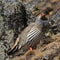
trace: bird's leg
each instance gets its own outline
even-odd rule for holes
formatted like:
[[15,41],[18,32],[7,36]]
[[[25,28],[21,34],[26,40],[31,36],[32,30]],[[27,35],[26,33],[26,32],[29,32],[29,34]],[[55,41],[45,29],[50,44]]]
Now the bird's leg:
[[28,48],[32,51],[33,50],[32,47]]

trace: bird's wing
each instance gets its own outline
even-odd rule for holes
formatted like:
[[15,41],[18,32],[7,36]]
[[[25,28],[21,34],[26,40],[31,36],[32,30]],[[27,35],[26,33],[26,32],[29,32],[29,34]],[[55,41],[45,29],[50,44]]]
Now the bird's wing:
[[[24,30],[27,30],[25,31],[24,31],[23,35],[25,34],[25,36],[23,36],[21,35],[22,36],[22,40],[20,44],[20,47],[25,45],[26,44],[30,44],[30,42],[35,40],[41,32],[37,26],[37,25],[34,24],[32,27],[32,25]],[[29,28],[29,29],[28,30],[28,28]]]

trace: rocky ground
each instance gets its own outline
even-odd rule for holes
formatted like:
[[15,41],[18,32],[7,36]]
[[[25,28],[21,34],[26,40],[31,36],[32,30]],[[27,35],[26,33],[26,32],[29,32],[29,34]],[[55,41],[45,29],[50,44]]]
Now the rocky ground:
[[[60,0],[19,0],[19,1],[16,0],[16,3],[15,0],[2,0],[3,2],[0,1],[0,59],[3,60],[60,60]],[[56,26],[57,24],[57,28],[56,29],[58,30],[56,35],[52,34],[54,33],[52,32],[51,38],[48,38],[48,37],[43,40],[43,41],[48,42],[42,45],[38,44],[37,48],[35,49],[37,50],[34,50],[30,51],[30,50],[26,52],[23,56],[14,56],[12,57],[5,54],[5,50],[8,50],[9,48],[9,44],[11,48],[12,44],[13,45],[18,35],[18,33],[19,35],[24,28],[24,24],[19,20],[23,20],[22,16],[23,16],[24,13],[21,12],[24,12],[20,9],[21,5],[22,2],[22,5],[23,4],[26,10],[26,17],[28,17],[24,19],[29,20],[27,22],[28,26],[30,23],[35,21],[38,14],[44,11],[46,7],[50,7],[54,9],[53,10],[47,17],[49,20],[53,20],[55,24]],[[3,45],[6,43],[7,43],[7,48]],[[20,1],[21,3],[20,2],[19,4],[18,2]],[[5,16],[3,16],[4,13]]]

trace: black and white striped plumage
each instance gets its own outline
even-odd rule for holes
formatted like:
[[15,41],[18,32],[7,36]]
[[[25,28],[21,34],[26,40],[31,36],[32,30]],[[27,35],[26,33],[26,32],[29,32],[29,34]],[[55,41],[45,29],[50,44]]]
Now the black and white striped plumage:
[[[33,40],[37,39],[38,34],[39,36],[40,31],[34,27],[28,32],[28,33],[26,37],[21,43],[24,45],[26,42],[28,45],[30,41],[31,42]],[[24,41],[25,43],[23,43]]]
[[[21,49],[25,49],[29,47],[34,47],[39,41],[40,43],[40,39],[38,38],[41,38],[41,34],[42,26],[40,27],[38,24],[34,23],[33,22],[32,26],[28,26],[23,32],[21,36],[23,36],[21,38],[22,42],[21,40],[19,47],[20,46],[19,48]],[[27,31],[26,32],[26,30],[27,30]],[[24,47],[25,46],[27,47]]]

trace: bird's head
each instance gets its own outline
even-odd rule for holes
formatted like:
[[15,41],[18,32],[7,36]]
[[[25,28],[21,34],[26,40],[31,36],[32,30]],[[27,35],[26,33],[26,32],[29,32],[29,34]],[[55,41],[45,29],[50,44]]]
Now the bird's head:
[[45,18],[45,14],[44,13],[40,13],[37,17],[35,22],[40,26],[42,26],[42,20],[47,18]]
[[38,16],[38,19],[40,19],[46,15],[44,13],[40,13]]
[[46,7],[46,9],[37,15],[38,17],[38,19],[45,20],[47,20],[46,15],[49,15],[50,12],[54,10],[50,7]]

